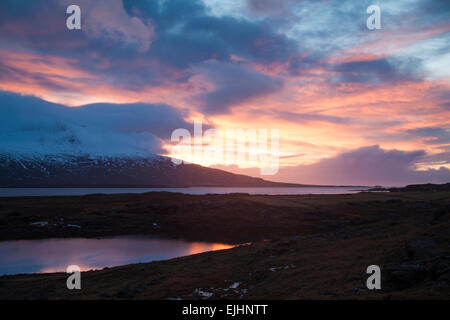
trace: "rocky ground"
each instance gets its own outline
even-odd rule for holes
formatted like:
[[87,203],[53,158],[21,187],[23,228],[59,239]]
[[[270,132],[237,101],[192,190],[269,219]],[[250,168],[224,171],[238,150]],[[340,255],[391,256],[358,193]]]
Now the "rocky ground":
[[[66,287],[67,274],[16,275],[0,277],[0,299],[259,299],[450,299],[450,191],[406,192],[391,193],[362,193],[351,195],[323,195],[263,196],[242,194],[201,196],[161,193],[138,195],[94,195],[82,197],[14,198],[0,198],[0,235],[2,240],[59,237],[96,237],[129,234],[161,235],[206,241],[250,243],[232,249],[195,255],[164,261],[124,266],[82,273],[82,291],[69,291]],[[382,271],[382,290],[371,291],[366,288],[366,267],[374,264],[380,266]]]

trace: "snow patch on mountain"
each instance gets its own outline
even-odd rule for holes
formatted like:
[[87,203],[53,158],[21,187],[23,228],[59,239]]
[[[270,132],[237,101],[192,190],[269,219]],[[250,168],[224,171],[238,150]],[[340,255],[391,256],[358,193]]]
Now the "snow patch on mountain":
[[61,154],[121,157],[125,156],[136,157],[147,157],[153,154],[164,154],[163,141],[170,138],[171,132],[175,129],[189,125],[184,121],[184,116],[179,110],[164,104],[95,104],[79,107],[69,107],[44,101],[35,97],[19,95],[0,91],[0,153],[35,156],[36,154],[49,155]]

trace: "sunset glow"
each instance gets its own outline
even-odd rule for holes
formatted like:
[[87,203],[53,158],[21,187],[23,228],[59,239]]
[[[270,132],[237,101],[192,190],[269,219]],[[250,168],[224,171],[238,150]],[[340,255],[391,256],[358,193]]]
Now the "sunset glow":
[[[168,109],[180,118],[176,120],[161,119],[164,129],[157,132],[143,122],[133,127],[133,122],[115,126],[121,133],[148,134],[153,141],[139,144],[141,151],[171,156],[170,133],[182,126],[192,132],[193,120],[200,120],[209,127],[225,132],[230,129],[279,130],[279,154],[280,171],[271,180],[305,183],[340,183],[336,179],[315,173],[322,160],[335,164],[350,155],[355,162],[354,166],[338,166],[342,171],[356,166],[373,173],[359,179],[350,179],[341,183],[394,183],[380,178],[387,162],[399,169],[401,183],[444,182],[450,178],[450,41],[449,6],[444,0],[433,4],[426,1],[375,1],[382,9],[382,30],[366,29],[366,8],[373,2],[325,1],[263,1],[257,6],[253,0],[231,1],[187,1],[175,7],[160,1],[133,1],[123,0],[78,1],[82,11],[82,30],[67,30],[65,8],[72,2],[64,0],[51,0],[44,12],[39,5],[16,1],[2,1],[0,5],[0,88],[4,93],[32,96],[54,103],[77,108],[93,103],[159,105],[158,110]],[[257,161],[242,160],[228,161],[195,153],[189,156],[177,155],[187,161],[259,177],[257,168],[265,165]],[[155,115],[154,122],[159,122],[159,115]],[[249,153],[259,152],[249,147]]]

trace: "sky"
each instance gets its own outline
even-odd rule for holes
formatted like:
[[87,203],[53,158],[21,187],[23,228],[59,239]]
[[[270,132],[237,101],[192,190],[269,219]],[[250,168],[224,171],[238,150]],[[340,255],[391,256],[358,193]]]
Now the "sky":
[[[193,133],[193,121],[202,121],[204,130],[213,129],[223,133],[230,129],[279,131],[278,150],[268,149],[279,157],[279,169],[274,176],[262,176],[269,180],[303,183],[330,184],[400,185],[427,182],[442,183],[450,181],[450,2],[443,0],[352,1],[346,0],[96,0],[1,0],[0,8],[0,152],[43,153],[87,153],[105,155],[144,155],[153,153],[170,156],[173,145],[171,134],[180,127]],[[189,161],[238,173],[260,176],[263,162],[240,158],[228,160],[193,152],[180,157]],[[81,9],[81,30],[68,30],[66,7],[76,3]],[[369,5],[379,5],[381,12],[381,30],[369,30],[366,25]]]

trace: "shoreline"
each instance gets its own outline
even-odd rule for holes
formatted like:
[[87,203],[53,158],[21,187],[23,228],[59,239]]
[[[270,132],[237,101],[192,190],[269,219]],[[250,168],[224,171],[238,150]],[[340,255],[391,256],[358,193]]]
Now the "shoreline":
[[0,188],[0,198],[17,197],[45,197],[68,196],[107,195],[158,193],[164,192],[169,193],[177,193],[195,195],[205,195],[209,194],[218,195],[237,194],[260,195],[291,195],[314,194],[351,194],[361,192],[369,192],[369,189],[361,189],[362,187],[355,187],[335,186],[331,187],[321,186],[316,187],[238,187],[198,187],[176,188],[116,188],[112,187],[106,188],[95,187],[85,188],[35,188],[31,187],[25,188]]
[[[0,277],[0,299],[7,299],[286,299],[450,299],[450,257],[448,251],[450,220],[450,192],[396,192],[392,193],[360,193],[348,195],[299,195],[295,196],[207,195],[198,196],[177,194],[100,195],[72,197],[22,198],[0,199],[0,233],[3,239],[31,236],[38,239],[59,232],[40,229],[30,232],[29,220],[59,218],[64,215],[66,223],[80,223],[81,229],[72,231],[96,236],[124,232],[136,234],[156,234],[153,229],[149,232],[150,222],[160,218],[161,234],[214,242],[220,239],[236,239],[253,244],[220,251],[208,252],[166,260],[107,268],[97,271],[82,272],[83,290],[70,292],[65,286],[67,275],[63,273],[6,276]],[[384,280],[382,289],[375,292],[365,289],[366,267],[373,264],[381,266]],[[229,287],[238,282],[236,289]],[[211,293],[207,298],[202,292]],[[100,225],[103,229],[95,234]]]

